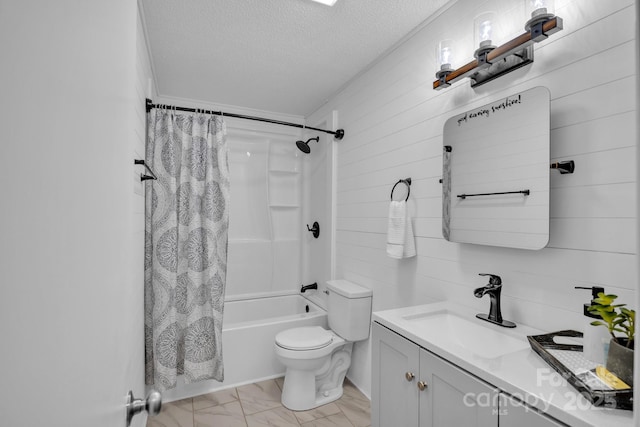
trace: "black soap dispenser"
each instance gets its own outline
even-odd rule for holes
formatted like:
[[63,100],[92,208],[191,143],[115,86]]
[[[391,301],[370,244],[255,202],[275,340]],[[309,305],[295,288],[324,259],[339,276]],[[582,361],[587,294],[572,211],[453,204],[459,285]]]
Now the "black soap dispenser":
[[601,326],[594,326],[590,323],[596,320],[601,320],[601,318],[597,313],[591,312],[587,309],[596,302],[593,301],[597,298],[599,293],[604,293],[604,288],[599,286],[587,287],[582,287],[576,286],[575,289],[584,289],[591,290],[592,294],[592,298],[590,302],[583,305],[583,313],[585,317],[584,327],[583,356],[588,359],[599,364],[604,365],[610,339],[611,338],[606,327]]

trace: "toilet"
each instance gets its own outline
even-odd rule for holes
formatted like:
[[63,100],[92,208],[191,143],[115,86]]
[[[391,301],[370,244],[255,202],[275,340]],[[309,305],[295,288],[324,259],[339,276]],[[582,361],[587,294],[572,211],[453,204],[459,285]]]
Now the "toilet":
[[281,401],[283,405],[289,409],[297,411],[308,410],[339,399],[343,393],[343,381],[351,362],[352,342],[369,339],[371,314],[372,291],[346,280],[333,280],[327,282],[328,298],[328,323],[330,331],[318,326],[294,328],[277,333],[275,340],[275,350],[278,360],[285,365],[286,371]]

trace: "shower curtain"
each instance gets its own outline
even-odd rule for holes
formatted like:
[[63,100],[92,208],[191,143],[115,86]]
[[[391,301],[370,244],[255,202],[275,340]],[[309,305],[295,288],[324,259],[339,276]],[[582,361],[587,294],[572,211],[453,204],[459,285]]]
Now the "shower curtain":
[[148,115],[148,136],[146,150],[146,161],[159,179],[146,181],[145,234],[145,343],[146,383],[162,390],[175,388],[178,374],[184,374],[185,383],[209,379],[223,381],[222,341],[221,336],[227,257],[229,189],[228,155],[225,136],[226,132],[223,118],[201,114],[182,115],[170,110],[154,109]]

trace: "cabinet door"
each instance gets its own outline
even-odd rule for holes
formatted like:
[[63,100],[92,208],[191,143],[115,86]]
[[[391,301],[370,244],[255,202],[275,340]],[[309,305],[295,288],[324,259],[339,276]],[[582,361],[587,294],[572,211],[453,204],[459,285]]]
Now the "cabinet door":
[[454,426],[477,427],[498,427],[498,390],[428,351],[420,349],[420,381],[426,383],[425,389],[420,392],[419,402],[420,408],[419,414],[420,420],[420,427],[450,427]]
[[391,427],[395,426],[418,427],[418,389],[416,384],[419,373],[419,347],[399,335],[376,323],[373,323],[372,342],[372,398],[371,411],[373,427]]
[[500,397],[500,427],[560,427],[565,425],[529,406],[501,392]]

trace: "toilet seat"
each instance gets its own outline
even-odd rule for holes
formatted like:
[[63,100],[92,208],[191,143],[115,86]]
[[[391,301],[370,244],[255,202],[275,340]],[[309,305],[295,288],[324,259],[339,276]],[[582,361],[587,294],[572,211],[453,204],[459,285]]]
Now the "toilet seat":
[[332,333],[319,326],[313,326],[311,327],[304,327],[288,329],[277,334],[275,338],[276,344],[280,347],[285,349],[303,351],[320,349],[328,346],[332,343],[334,336]]

